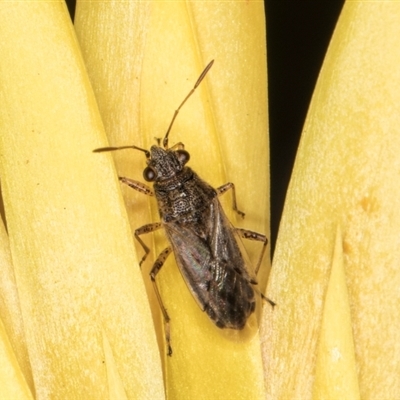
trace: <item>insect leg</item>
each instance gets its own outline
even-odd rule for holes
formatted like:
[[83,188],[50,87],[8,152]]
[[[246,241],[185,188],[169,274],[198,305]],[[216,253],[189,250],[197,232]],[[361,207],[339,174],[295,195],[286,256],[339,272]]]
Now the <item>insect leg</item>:
[[133,180],[125,177],[119,177],[119,180],[124,183],[128,185],[130,187],[146,195],[150,196],[154,196],[154,194],[152,190],[146,185],[138,181]]
[[[162,224],[160,223],[150,223],[152,224],[147,224],[135,230],[134,236],[141,245],[145,252],[145,253],[141,260],[139,263],[140,267],[147,257],[150,250],[139,236],[143,234],[149,233],[161,228]],[[142,193],[150,196],[154,196],[154,194],[150,188],[146,185],[140,182],[127,178],[123,177],[119,177],[120,181],[126,184],[130,187]]]
[[155,262],[150,273],[150,275],[154,290],[164,318],[165,334],[166,343],[167,347],[167,352],[168,356],[172,356],[172,348],[170,342],[170,328],[169,321],[170,323],[170,318],[164,305],[156,282],[156,277],[158,273],[164,264],[167,258],[172,251],[172,247],[168,247],[162,251]]
[[[263,259],[268,242],[268,240],[266,236],[262,234],[252,231],[244,229],[239,228],[235,228],[235,231],[241,238],[251,240],[263,242],[263,246],[254,272],[255,272],[256,277],[257,276],[261,263]],[[265,296],[261,293],[260,293],[262,298],[267,301],[272,305],[270,306],[274,306],[277,304]],[[251,283],[255,284],[258,282],[252,282]]]
[[153,223],[147,224],[135,230],[135,231],[134,235],[136,239],[140,244],[144,250],[146,252],[139,263],[140,267],[147,257],[150,251],[150,250],[140,237],[140,235],[150,233],[155,231],[161,228],[162,227],[162,223],[158,222],[159,223]]
[[263,245],[259,259],[256,265],[255,272],[254,270],[256,277],[257,275],[260,267],[268,242],[268,240],[265,235],[252,231],[244,229],[236,228],[235,229],[235,230],[241,238],[251,240],[263,242]]
[[232,190],[233,204],[233,210],[237,213],[243,218],[244,218],[245,214],[237,208],[236,197],[235,187],[233,183],[229,182],[221,186],[216,189],[218,197],[219,196],[223,194],[230,189]]

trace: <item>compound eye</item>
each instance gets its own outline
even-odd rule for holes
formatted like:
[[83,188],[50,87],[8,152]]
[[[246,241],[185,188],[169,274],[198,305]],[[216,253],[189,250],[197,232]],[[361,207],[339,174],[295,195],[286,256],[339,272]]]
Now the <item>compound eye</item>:
[[149,167],[146,167],[143,172],[143,176],[146,181],[150,182],[155,181],[156,177],[156,173],[153,168]]
[[177,157],[178,159],[181,164],[181,165],[185,165],[189,160],[190,158],[190,154],[185,150],[178,150],[176,151]]

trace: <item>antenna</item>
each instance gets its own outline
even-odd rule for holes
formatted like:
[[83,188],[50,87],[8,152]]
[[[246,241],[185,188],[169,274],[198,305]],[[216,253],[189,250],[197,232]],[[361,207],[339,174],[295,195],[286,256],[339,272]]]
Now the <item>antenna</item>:
[[128,146],[112,147],[110,147],[98,148],[92,151],[96,153],[102,152],[113,151],[124,149],[135,149],[141,151],[145,153],[146,158],[150,159],[150,153],[148,150],[140,148],[136,146],[132,145]]
[[[163,145],[166,150],[168,147],[168,137],[174,122],[180,110],[185,103],[195,91],[202,81],[214,63],[213,59],[205,68],[199,77],[194,86],[179,106],[175,111],[173,117],[166,133],[163,140]],[[125,149],[135,149],[144,152],[147,159],[151,157],[150,153],[148,150],[132,145],[128,146],[110,147],[99,148],[92,151],[96,153],[102,152],[113,151]],[[159,143],[161,139],[156,139]]]
[[196,89],[200,84],[212,66],[214,62],[214,60],[212,60],[206,67],[201,74],[192,89],[184,99],[177,109],[175,111],[173,117],[166,133],[163,140],[163,145],[166,150],[168,147],[168,137],[174,122],[180,110],[185,103],[194,92]]

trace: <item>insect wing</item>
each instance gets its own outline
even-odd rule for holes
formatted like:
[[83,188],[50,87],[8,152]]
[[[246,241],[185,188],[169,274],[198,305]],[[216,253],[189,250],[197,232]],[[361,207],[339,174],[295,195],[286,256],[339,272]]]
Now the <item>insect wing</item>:
[[179,226],[175,223],[167,223],[164,228],[167,235],[172,246],[177,264],[191,293],[197,302],[200,308],[204,311],[205,306],[209,300],[209,295],[207,286],[207,282],[211,279],[211,273],[208,268],[211,258],[211,254],[208,246],[191,228]]
[[212,202],[210,207],[211,215],[209,219],[211,229],[210,236],[211,250],[212,254],[215,259],[221,258],[228,261],[231,267],[239,274],[245,278],[248,282],[256,282],[256,278],[244,246],[240,237],[235,231],[235,229],[227,217],[217,197]]
[[175,257],[179,268],[190,291],[203,311],[205,311],[218,327],[232,329],[242,329],[246,324],[248,318],[255,309],[255,295],[245,263],[238,244],[235,238],[234,230],[224,213],[218,199],[214,197],[209,206],[204,212],[202,224],[203,230],[198,229],[197,224],[178,224],[174,222],[165,224],[166,233],[174,250]]

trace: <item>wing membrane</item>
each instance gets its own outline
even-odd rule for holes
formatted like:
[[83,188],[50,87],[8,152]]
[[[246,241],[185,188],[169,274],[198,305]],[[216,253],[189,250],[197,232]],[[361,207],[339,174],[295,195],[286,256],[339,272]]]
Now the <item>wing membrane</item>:
[[177,263],[189,289],[202,310],[206,312],[218,327],[224,328],[242,329],[246,323],[248,317],[255,309],[255,298],[250,277],[247,271],[246,265],[235,237],[234,231],[225,215],[217,198],[216,197],[204,211],[201,217],[202,223],[194,222],[187,223],[170,222],[164,225],[166,232],[174,251]]

